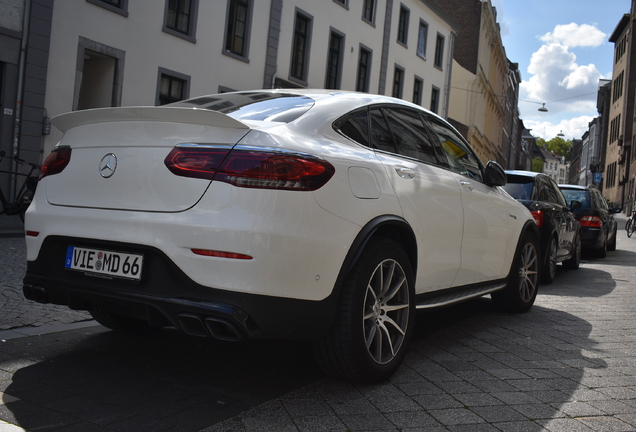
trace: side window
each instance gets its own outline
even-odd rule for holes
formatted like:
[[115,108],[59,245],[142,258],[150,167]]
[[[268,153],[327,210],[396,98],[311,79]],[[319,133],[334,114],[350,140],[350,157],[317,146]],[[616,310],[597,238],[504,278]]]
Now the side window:
[[460,136],[447,125],[435,118],[430,117],[427,119],[431,130],[441,147],[446,158],[450,170],[457,173],[483,182],[480,161],[467,144]]
[[398,154],[410,157],[425,162],[433,164],[439,164],[435,152],[434,146],[430,137],[425,130],[419,113],[412,110],[399,108],[394,108],[390,109],[383,109],[386,115],[396,146]]
[[555,197],[555,202],[562,206],[567,207],[567,203],[564,198],[563,194],[557,184],[552,180],[549,183],[552,191]]
[[128,15],[128,0],[85,0],[88,2],[94,4],[103,8],[127,17]]
[[381,109],[378,108],[370,110],[371,134],[371,143],[372,147],[378,149],[393,153],[397,153],[387,122]]
[[182,74],[162,68],[159,68],[158,77],[158,85],[155,103],[155,105],[163,105],[180,101],[189,98],[190,77],[186,75]]
[[539,200],[546,202],[555,203],[557,202],[556,196],[555,196],[551,186],[552,186],[549,177],[537,176],[535,180],[536,186],[540,188]]
[[312,18],[309,16],[297,10],[296,13],[291,60],[290,77],[300,81],[304,85],[306,82],[308,73],[310,40],[312,24]]
[[538,178],[537,177],[535,183],[539,190],[539,194],[538,198],[540,201],[549,202],[553,202],[555,201],[548,188],[546,182]]
[[605,210],[609,210],[609,206],[604,196],[602,196],[599,192],[595,191],[594,190],[593,195],[597,206]]
[[167,0],[165,7],[163,30],[165,32],[184,39],[194,43],[197,41],[195,40],[198,5],[198,0]]
[[248,57],[251,22],[251,12],[252,6],[250,0],[228,0],[228,8],[225,35],[225,47],[224,54],[229,55],[240,60],[247,61]]
[[368,132],[369,118],[367,109],[364,109],[353,114],[340,123],[336,125],[336,129],[345,136],[365,146],[369,146]]

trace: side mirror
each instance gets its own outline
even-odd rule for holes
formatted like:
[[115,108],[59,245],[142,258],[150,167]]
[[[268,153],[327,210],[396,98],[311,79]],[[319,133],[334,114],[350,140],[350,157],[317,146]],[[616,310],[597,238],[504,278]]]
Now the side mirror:
[[582,207],[582,203],[579,201],[575,200],[571,200],[570,205],[571,212],[579,209]]
[[507,178],[505,172],[501,166],[497,162],[493,161],[489,161],[485,168],[485,181],[488,186],[504,186],[507,182]]

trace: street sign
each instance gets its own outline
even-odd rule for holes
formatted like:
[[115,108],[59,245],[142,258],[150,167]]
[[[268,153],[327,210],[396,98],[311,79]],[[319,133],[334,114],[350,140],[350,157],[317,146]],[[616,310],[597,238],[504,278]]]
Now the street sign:
[[602,179],[602,173],[594,173],[593,183],[601,183]]

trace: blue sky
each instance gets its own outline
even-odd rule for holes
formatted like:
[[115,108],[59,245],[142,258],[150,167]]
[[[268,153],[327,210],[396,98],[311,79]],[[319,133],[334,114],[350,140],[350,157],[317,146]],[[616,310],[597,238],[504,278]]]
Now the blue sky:
[[[518,63],[522,78],[519,107],[525,126],[532,129],[532,135],[550,140],[562,131],[565,139],[580,138],[587,129],[588,122],[598,115],[596,108],[596,95],[599,79],[611,79],[612,73],[614,44],[608,40],[624,14],[630,12],[631,0],[607,0],[603,3],[596,0],[490,0],[497,10],[503,43],[509,60]],[[546,104],[547,113],[538,112],[542,102]]]

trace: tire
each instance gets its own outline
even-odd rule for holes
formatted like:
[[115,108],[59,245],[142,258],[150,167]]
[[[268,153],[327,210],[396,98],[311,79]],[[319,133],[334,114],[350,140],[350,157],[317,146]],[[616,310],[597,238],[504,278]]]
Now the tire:
[[630,238],[634,232],[634,231],[636,227],[634,223],[634,219],[630,218],[627,223],[626,227],[627,233],[628,238]]
[[160,327],[150,326],[146,321],[140,320],[126,316],[113,313],[101,306],[95,306],[92,310],[89,311],[93,318],[101,325],[117,332],[137,334],[151,333],[160,329]]
[[610,251],[615,251],[616,249],[617,236],[617,232],[615,230],[613,233],[613,237],[610,243],[608,243],[607,250]]
[[321,340],[313,344],[314,353],[318,362],[325,371],[337,377],[360,383],[377,383],[388,379],[397,369],[403,360],[413,332],[415,309],[414,278],[408,259],[402,248],[392,240],[380,237],[371,240],[365,248],[362,254],[347,276],[344,283],[338,315],[330,332]]
[[564,267],[571,270],[575,270],[579,268],[581,259],[582,249],[581,239],[579,234],[576,234],[575,241],[574,239],[573,246],[574,250],[571,258],[563,262]]
[[555,278],[556,274],[557,259],[557,242],[556,238],[552,237],[550,241],[546,255],[544,264],[541,270],[541,282],[545,284],[551,284]]
[[601,258],[606,258],[607,254],[608,247],[607,238],[605,238],[601,247],[602,248],[597,249],[595,252],[596,257]]
[[508,278],[507,286],[502,290],[492,293],[491,297],[496,306],[505,311],[518,313],[528,311],[532,306],[536,298],[538,290],[539,274],[539,264],[538,243],[536,237],[530,232],[524,233],[518,246]]

